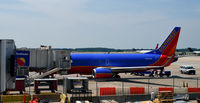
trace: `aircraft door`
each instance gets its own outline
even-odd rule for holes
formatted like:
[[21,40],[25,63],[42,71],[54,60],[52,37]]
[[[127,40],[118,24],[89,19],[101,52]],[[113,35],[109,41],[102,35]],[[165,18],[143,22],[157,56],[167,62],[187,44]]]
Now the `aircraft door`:
[[108,67],[109,65],[109,60],[107,58],[105,62]]

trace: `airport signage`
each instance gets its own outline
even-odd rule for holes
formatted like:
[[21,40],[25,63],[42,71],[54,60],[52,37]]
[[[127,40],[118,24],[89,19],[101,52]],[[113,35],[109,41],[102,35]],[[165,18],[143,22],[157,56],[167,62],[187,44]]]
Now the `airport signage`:
[[16,62],[18,66],[29,66],[30,62],[30,51],[23,51],[21,50],[19,51],[20,50],[16,51]]

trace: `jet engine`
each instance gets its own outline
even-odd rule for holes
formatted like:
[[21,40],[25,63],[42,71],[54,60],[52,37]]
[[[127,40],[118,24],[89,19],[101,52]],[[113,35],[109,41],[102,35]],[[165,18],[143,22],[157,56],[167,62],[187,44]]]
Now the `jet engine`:
[[113,73],[112,73],[111,69],[107,68],[100,67],[93,69],[93,75],[92,73],[93,77],[94,78],[108,78],[112,77]]

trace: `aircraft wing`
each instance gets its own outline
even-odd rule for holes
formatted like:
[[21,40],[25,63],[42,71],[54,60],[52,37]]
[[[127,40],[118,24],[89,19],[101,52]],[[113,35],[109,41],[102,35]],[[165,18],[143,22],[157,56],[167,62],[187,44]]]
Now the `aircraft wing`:
[[114,67],[110,68],[113,73],[117,73],[126,72],[131,72],[139,70],[140,71],[144,71],[142,70],[146,71],[144,70],[155,69],[161,69],[165,67],[161,66],[140,66],[138,67]]
[[128,72],[136,71],[139,70],[140,71],[152,69],[161,69],[168,65],[175,55],[174,55],[170,57],[169,58],[168,60],[164,65],[160,66],[143,66],[129,67],[114,67],[110,68],[113,73]]

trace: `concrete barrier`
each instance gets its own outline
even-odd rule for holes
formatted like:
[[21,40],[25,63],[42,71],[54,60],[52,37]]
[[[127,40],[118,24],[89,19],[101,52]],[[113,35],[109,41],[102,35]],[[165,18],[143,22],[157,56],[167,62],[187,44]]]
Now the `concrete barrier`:
[[39,94],[34,94],[32,99],[34,100],[35,99],[39,99],[41,103],[42,102],[60,102],[60,95],[62,94],[58,93],[43,93]]
[[188,93],[199,93],[200,92],[200,88],[194,87],[188,87]]
[[183,94],[188,93],[188,88],[174,88],[174,93],[177,94]]
[[1,95],[1,101],[4,103],[9,102],[7,103],[21,102],[21,103],[24,102],[24,98],[25,100],[25,102],[29,102],[31,99],[31,95]]
[[170,91],[174,93],[174,88],[172,87],[159,87],[158,90],[161,91]]
[[200,88],[192,87],[185,88],[179,87],[175,88],[171,87],[163,87],[155,88],[151,88],[151,91],[148,91],[149,89],[142,87],[135,87],[123,88],[107,87],[100,87],[100,96],[114,96],[129,95],[138,95],[147,94],[151,94],[152,90],[155,94],[158,94],[158,92],[163,91],[170,91],[174,93],[175,94],[179,94],[194,93],[200,93]]
[[116,88],[114,87],[100,87],[100,96],[111,95],[116,95]]
[[143,87],[130,87],[130,94],[145,94],[145,88]]

